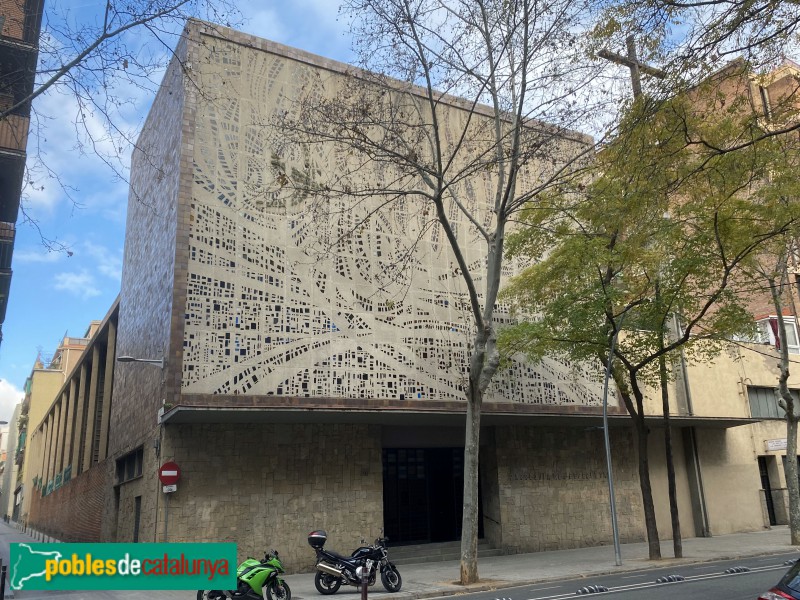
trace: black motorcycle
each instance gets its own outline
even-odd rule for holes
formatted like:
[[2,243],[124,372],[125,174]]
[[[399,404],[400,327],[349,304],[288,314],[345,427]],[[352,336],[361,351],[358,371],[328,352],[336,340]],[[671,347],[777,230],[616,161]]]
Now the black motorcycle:
[[336,593],[343,583],[348,585],[361,586],[361,580],[359,567],[366,568],[368,573],[368,583],[371,587],[375,583],[378,571],[380,571],[381,581],[386,590],[390,592],[396,592],[400,590],[402,585],[402,579],[395,565],[389,561],[386,544],[388,539],[383,537],[376,539],[374,545],[358,547],[350,556],[345,556],[333,551],[323,549],[327,539],[327,533],[322,530],[317,530],[310,533],[307,540],[316,553],[316,565],[315,586],[321,594],[328,595]]

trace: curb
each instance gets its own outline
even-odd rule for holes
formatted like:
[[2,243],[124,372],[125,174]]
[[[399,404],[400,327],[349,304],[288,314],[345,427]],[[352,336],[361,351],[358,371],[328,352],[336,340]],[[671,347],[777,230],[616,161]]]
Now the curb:
[[571,579],[585,579],[591,577],[597,577],[619,573],[633,573],[651,571],[671,566],[682,566],[729,560],[784,554],[788,552],[800,552],[800,546],[790,546],[772,551],[767,551],[739,554],[733,554],[708,558],[683,558],[677,559],[671,558],[658,561],[648,561],[647,565],[636,565],[627,568],[624,564],[620,567],[610,568],[589,572],[584,574],[553,577],[543,577],[520,580],[489,580],[468,585],[449,588],[438,588],[433,590],[401,593],[391,595],[392,600],[422,600],[496,590],[508,589]]

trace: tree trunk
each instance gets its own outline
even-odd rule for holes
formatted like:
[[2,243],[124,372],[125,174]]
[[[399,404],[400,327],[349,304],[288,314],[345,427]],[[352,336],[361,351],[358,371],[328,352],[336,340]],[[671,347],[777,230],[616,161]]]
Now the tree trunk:
[[798,481],[797,440],[798,419],[794,399],[788,387],[788,379],[790,375],[788,348],[785,332],[786,326],[783,316],[783,310],[781,296],[784,284],[788,276],[786,268],[786,256],[784,253],[779,259],[776,271],[781,273],[781,282],[779,286],[774,276],[767,276],[778,323],[778,340],[780,344],[780,374],[778,382],[778,402],[784,410],[787,427],[787,451],[784,469],[786,480],[789,503],[789,522],[791,541],[791,545],[800,545],[800,481]]
[[797,418],[787,419],[787,453],[785,467],[785,475],[787,483],[787,490],[789,502],[789,522],[791,539],[790,544],[794,546],[800,545],[800,484],[798,480],[797,445]]
[[464,463],[463,514],[462,518],[460,582],[463,586],[479,581],[477,553],[478,525],[478,468],[480,441],[480,423],[483,392],[477,385],[472,385],[467,403]]
[[[624,404],[632,420],[637,438],[638,452],[638,469],[645,521],[650,560],[657,560],[661,558],[660,544],[649,474],[648,445],[648,437],[649,431],[644,420],[643,401],[643,396],[638,386],[635,371],[627,371],[628,379],[630,383],[630,389],[626,385],[621,370],[612,369],[612,374]],[[634,407],[631,397],[631,390],[635,397],[638,408]]]
[[[665,358],[662,354],[659,358],[659,369],[662,400],[662,409],[665,428],[665,452],[668,480],[668,490],[673,541],[674,558],[682,558],[682,540],[676,490],[674,460],[672,448],[669,401],[668,382]],[[663,336],[662,338],[662,349],[663,347]]]
[[661,560],[660,544],[649,472],[648,445],[648,430],[642,417],[635,419],[639,454],[638,468],[648,544],[649,560]]

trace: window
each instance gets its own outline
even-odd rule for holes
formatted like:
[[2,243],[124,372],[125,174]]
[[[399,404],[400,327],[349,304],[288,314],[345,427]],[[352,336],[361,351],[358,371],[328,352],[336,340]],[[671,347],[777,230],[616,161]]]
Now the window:
[[[756,321],[757,331],[754,339],[745,341],[751,341],[755,343],[769,344],[779,348],[779,343],[775,339],[781,336],[776,336],[778,329],[778,321],[776,315]],[[796,317],[784,316],[784,322],[786,331],[782,339],[786,341],[789,353],[796,354],[800,354],[800,339],[798,335]]]
[[141,476],[143,471],[143,447],[139,448],[116,460],[117,472],[117,484],[122,483]]
[[[785,413],[778,403],[778,396],[775,388],[748,386],[748,394],[752,418],[771,419],[784,419]],[[790,390],[795,402],[800,403],[800,392],[797,390]]]

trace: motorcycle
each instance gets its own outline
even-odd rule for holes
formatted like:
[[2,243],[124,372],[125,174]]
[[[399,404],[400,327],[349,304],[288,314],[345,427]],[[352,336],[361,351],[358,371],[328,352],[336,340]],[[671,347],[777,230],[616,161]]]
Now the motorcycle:
[[261,562],[255,558],[249,557],[237,567],[237,590],[198,590],[197,595],[197,600],[224,600],[228,599],[247,600],[291,600],[291,593],[289,585],[278,575],[284,572],[284,568],[279,558],[277,551],[271,550]]
[[324,546],[327,540],[327,533],[323,530],[315,530],[308,535],[308,542],[316,553],[316,562],[315,587],[323,595],[335,594],[343,584],[361,586],[359,566],[368,570],[368,585],[375,585],[378,570],[380,572],[381,582],[387,591],[396,592],[401,589],[402,579],[396,566],[389,561],[386,544],[388,539],[383,537],[377,538],[372,546],[360,546],[348,557],[331,550],[325,550]]

